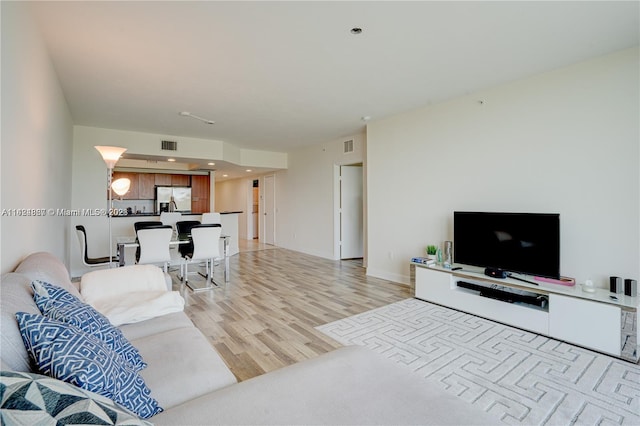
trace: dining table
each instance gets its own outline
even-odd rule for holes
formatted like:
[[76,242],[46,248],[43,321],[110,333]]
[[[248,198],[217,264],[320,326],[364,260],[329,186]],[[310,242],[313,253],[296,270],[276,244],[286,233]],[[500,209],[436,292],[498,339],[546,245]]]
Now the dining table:
[[[119,259],[118,266],[121,267],[126,265],[125,255],[125,250],[129,248],[136,248],[140,246],[135,236],[118,236],[116,239],[118,258]],[[230,279],[229,257],[228,254],[229,250],[230,236],[222,234],[220,238],[223,242],[224,277],[225,282],[229,283]],[[191,235],[187,233],[178,234],[169,241],[169,247],[190,243],[191,239]]]

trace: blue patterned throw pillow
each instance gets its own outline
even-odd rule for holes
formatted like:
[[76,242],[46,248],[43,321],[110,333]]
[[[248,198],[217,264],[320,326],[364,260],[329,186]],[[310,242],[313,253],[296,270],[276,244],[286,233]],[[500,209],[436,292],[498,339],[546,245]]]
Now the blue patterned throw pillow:
[[16,316],[24,344],[28,352],[38,367],[40,373],[72,384],[81,388],[104,396],[129,409],[141,417],[148,418],[162,411],[155,399],[150,396],[150,391],[142,378],[132,367],[102,341],[72,325],[51,319],[41,315],[18,312]]
[[35,279],[32,283],[35,302],[42,314],[54,319],[76,326],[85,332],[95,336],[102,340],[112,349],[133,366],[137,372],[147,366],[139,352],[124,336],[120,330],[112,325],[106,317],[89,305],[81,301],[63,288]]
[[48,425],[112,425],[153,426],[149,422],[139,418],[128,410],[118,405],[111,400],[98,394],[90,392],[56,379],[41,375],[23,372],[1,371],[0,376],[0,424],[7,425],[25,425],[29,424]]

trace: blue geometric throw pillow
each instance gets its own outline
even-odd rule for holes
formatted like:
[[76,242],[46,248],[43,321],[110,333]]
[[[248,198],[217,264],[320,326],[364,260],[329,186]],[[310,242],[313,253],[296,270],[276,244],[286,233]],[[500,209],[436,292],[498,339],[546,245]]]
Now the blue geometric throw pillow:
[[162,411],[156,400],[150,396],[151,392],[140,375],[125,361],[102,341],[72,325],[51,319],[41,315],[18,312],[16,316],[24,344],[28,352],[38,366],[39,372],[46,375],[72,384],[81,388],[104,396],[127,408],[143,418],[148,418]]
[[102,340],[112,349],[133,366],[136,371],[140,371],[147,366],[139,352],[124,336],[120,330],[112,325],[106,317],[89,305],[81,301],[63,288],[35,279],[32,283],[35,302],[42,314],[54,319],[76,326],[85,332],[95,336]]
[[0,424],[9,425],[112,425],[152,426],[152,424],[135,416],[132,412],[118,405],[111,400],[98,394],[90,392],[62,381],[45,376],[31,373],[7,371],[1,371],[0,376]]

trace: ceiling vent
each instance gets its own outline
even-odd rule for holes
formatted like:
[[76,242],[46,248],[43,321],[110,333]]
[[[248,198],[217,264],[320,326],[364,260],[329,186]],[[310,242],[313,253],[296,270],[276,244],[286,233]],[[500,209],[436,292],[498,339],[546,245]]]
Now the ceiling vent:
[[343,154],[352,153],[354,149],[353,144],[353,139],[345,141],[344,140],[343,147]]
[[163,141],[165,140],[161,141],[161,150],[172,151],[177,151],[177,142],[175,141]]

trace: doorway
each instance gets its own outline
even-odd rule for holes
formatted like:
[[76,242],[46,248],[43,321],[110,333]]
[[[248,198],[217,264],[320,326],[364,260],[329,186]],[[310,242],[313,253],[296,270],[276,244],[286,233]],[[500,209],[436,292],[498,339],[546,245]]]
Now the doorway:
[[264,176],[263,195],[263,233],[264,237],[262,242],[266,244],[275,245],[275,224],[276,218],[275,195],[275,175]]
[[339,194],[338,213],[339,259],[362,259],[364,254],[364,232],[363,209],[363,168],[361,164],[339,166],[338,187]]
[[260,235],[259,212],[259,204],[260,196],[259,191],[260,187],[259,183],[259,179],[253,179],[248,181],[247,195],[246,200],[246,211],[248,212],[246,216],[247,228],[247,233],[246,240],[258,240]]

